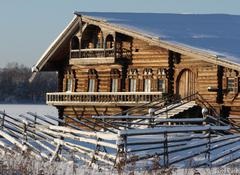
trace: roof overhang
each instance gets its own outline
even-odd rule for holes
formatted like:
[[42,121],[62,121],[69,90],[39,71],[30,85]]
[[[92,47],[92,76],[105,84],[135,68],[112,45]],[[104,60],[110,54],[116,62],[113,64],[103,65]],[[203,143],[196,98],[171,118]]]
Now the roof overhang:
[[59,69],[59,65],[60,66],[58,61],[61,60],[66,59],[67,55],[68,57],[69,47],[69,42],[72,35],[73,34],[76,32],[79,26],[79,20],[80,20],[78,16],[74,16],[74,17],[71,21],[67,26],[52,43],[43,54],[37,62],[32,68],[32,72],[33,72],[32,76],[30,79],[31,82],[35,77],[38,71],[56,71]]
[[105,28],[127,35],[146,41],[152,45],[157,46],[188,56],[194,57],[200,60],[230,68],[236,70],[240,71],[240,64],[228,60],[221,56],[213,54],[213,53],[186,45],[175,43],[168,41],[162,40],[157,37],[153,36],[140,32],[115,24],[109,23],[105,20],[94,18],[89,16],[83,15],[75,11],[75,16],[73,19],[60,35],[56,39],[49,47],[40,58],[36,65],[32,67],[32,71],[35,72],[33,76],[40,71],[57,71],[57,64],[56,60],[63,59],[61,53],[62,48],[69,48],[69,43],[71,36],[78,30],[80,20],[86,23],[96,25]]

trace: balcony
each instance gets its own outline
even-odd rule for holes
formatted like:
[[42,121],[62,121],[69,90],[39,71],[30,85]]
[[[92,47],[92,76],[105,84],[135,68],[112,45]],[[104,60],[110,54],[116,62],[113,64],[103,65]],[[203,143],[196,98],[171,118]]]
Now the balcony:
[[115,53],[114,48],[106,49],[99,48],[96,48],[92,49],[81,49],[80,51],[78,50],[71,50],[71,55],[70,64],[81,64],[85,65],[92,64],[111,64],[115,62]]
[[162,92],[59,92],[55,93],[47,93],[46,96],[46,102],[48,105],[61,106],[74,106],[78,105],[83,106],[134,106],[137,104],[144,104],[152,101],[158,99],[162,98]]

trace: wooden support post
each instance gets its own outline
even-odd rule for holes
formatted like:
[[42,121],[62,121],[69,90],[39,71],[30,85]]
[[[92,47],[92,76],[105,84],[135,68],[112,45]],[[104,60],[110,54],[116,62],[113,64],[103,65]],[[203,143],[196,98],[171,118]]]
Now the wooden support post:
[[218,65],[217,70],[217,83],[218,81],[217,89],[217,93],[216,102],[220,104],[224,103],[223,102],[223,67]]
[[168,89],[168,94],[169,94],[173,95],[174,93],[174,71],[175,73],[174,67],[175,69],[174,65],[174,61],[175,55],[176,53],[172,51],[169,51],[168,63],[168,67],[169,67],[167,72],[168,86],[167,85]]

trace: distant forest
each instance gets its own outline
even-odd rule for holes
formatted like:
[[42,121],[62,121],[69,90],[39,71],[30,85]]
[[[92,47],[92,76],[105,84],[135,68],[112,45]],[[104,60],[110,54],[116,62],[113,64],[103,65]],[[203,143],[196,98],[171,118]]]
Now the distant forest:
[[29,78],[30,78],[32,74],[31,69],[23,65],[20,65],[16,63],[10,63],[4,68],[0,68],[0,103],[16,104],[21,103],[45,103],[45,96],[46,92],[52,92],[57,90],[57,74],[54,72],[38,73],[34,80],[31,82],[29,82]]

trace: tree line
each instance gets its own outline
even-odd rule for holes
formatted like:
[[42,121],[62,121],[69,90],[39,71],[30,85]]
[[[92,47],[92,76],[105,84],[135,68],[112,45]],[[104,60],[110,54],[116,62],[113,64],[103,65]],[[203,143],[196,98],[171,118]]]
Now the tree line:
[[45,97],[47,92],[52,92],[57,91],[57,73],[55,72],[42,72],[38,73],[34,80],[31,82],[29,82],[29,78],[31,77],[32,73],[30,68],[23,65],[19,65],[18,63],[9,63],[6,67],[2,68],[0,68],[0,103],[9,103],[13,104],[22,103],[45,103]]

